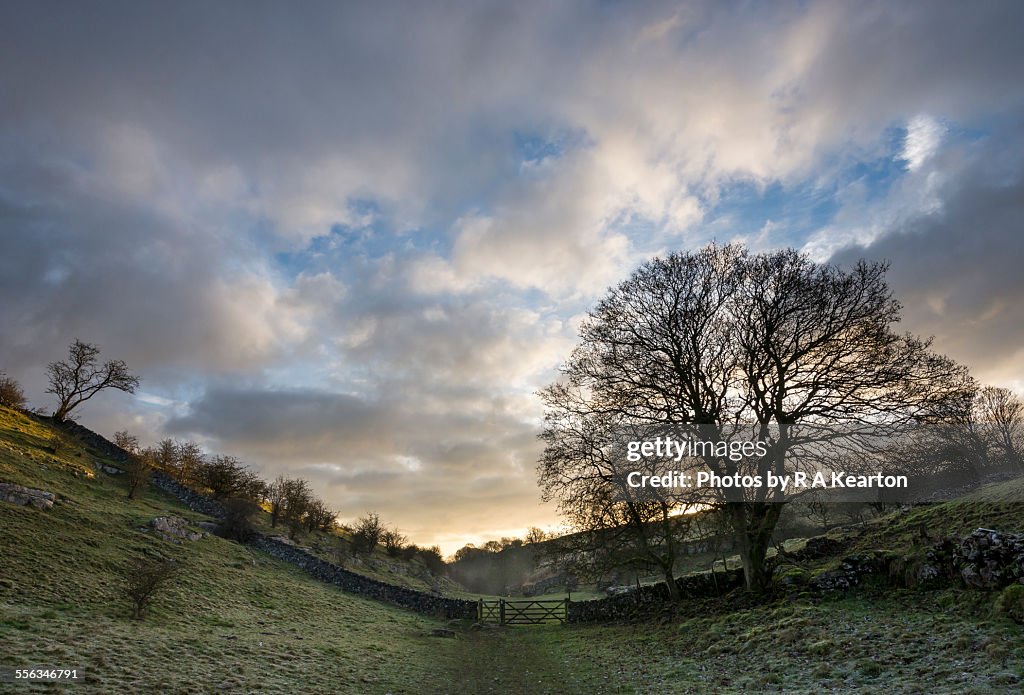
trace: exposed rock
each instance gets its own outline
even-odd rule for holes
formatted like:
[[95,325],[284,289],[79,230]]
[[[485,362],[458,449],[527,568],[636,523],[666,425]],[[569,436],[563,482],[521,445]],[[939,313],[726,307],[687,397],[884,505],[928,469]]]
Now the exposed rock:
[[439,637],[452,638],[456,637],[456,633],[452,630],[447,628],[439,628],[433,628],[430,633],[431,636]]
[[120,469],[115,467],[102,464],[99,469],[104,473],[111,475],[120,475],[124,473],[124,471]]
[[196,541],[202,538],[202,533],[195,531],[189,530],[189,523],[185,518],[174,516],[167,517],[158,517],[151,520],[150,525],[163,539],[173,542],[180,542],[179,538],[191,541]]
[[53,505],[56,498],[54,494],[49,492],[8,483],[0,483],[0,501],[6,502],[20,506],[30,505],[42,510],[49,510]]
[[842,569],[836,569],[823,572],[812,579],[810,583],[811,587],[823,592],[829,592],[845,590],[851,588],[854,584]]
[[810,538],[802,549],[795,554],[800,556],[803,559],[818,559],[839,554],[845,549],[847,543],[836,539],[825,536]]

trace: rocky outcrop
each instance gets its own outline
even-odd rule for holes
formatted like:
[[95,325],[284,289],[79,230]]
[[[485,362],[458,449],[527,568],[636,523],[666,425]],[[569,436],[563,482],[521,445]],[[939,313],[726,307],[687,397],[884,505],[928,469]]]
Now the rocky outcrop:
[[9,483],[0,483],[0,501],[22,506],[29,505],[41,510],[49,510],[57,499],[53,493]]
[[168,516],[166,517],[158,517],[151,520],[150,525],[163,539],[172,542],[179,543],[183,540],[196,541],[200,540],[203,535],[201,532],[195,531],[189,528],[189,523],[186,519],[176,516]]
[[834,556],[845,550],[849,544],[849,540],[840,540],[826,536],[819,536],[808,539],[805,545],[802,549],[790,554],[801,560],[811,560]]
[[888,569],[893,559],[890,554],[877,552],[866,552],[850,555],[843,558],[838,568],[823,572],[811,579],[810,584],[811,588],[825,593],[844,590],[860,585],[866,577],[873,575],[888,575]]
[[867,577],[878,576],[899,586],[927,588],[945,586],[961,581],[971,588],[996,590],[1017,583],[1024,584],[1024,534],[1011,534],[980,528],[960,540],[948,539],[933,545],[926,550],[907,556],[881,552],[865,552],[844,557],[838,567],[818,574],[809,583],[811,588],[825,593],[846,590],[860,585]]

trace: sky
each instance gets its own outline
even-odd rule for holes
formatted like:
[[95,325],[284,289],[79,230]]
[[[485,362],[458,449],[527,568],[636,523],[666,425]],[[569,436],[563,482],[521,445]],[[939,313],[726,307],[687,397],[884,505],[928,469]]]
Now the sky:
[[935,348],[967,364],[979,380],[1024,391],[1024,46],[1021,2],[393,2],[68,2],[3,0],[0,11],[0,368],[21,382],[33,406],[53,407],[44,370],[76,338],[101,345],[104,357],[124,359],[143,381],[137,394],[104,393],[81,408],[79,420],[107,436],[125,428],[147,443],[166,437],[198,440],[210,451],[235,455],[267,477],[304,476],[345,522],[372,510],[418,543],[453,551],[463,545],[560,525],[556,509],[540,502],[535,473],[542,408],[535,392],[555,379],[576,341],[579,322],[607,289],[653,255],[738,240],[756,251],[795,246],[820,261],[890,260],[889,282],[905,307],[901,329],[935,337]]

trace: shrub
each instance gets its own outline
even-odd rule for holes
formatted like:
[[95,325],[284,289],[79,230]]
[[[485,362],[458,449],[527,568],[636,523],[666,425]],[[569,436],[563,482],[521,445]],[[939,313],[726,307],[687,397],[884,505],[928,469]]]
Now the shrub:
[[443,559],[439,546],[436,545],[429,548],[420,548],[419,555],[424,564],[431,573],[437,575],[441,575],[445,574],[447,567]]
[[1014,584],[1005,588],[997,599],[996,606],[997,612],[1010,618],[1018,623],[1024,624],[1024,585],[1020,584]]
[[214,498],[219,500],[230,497],[243,497],[254,499],[262,497],[264,486],[263,481],[253,472],[247,468],[236,457],[219,455],[212,457],[205,461],[197,473],[199,482],[211,491]]
[[251,521],[258,508],[255,502],[248,499],[235,497],[225,500],[222,504],[225,514],[218,527],[219,534],[231,540],[244,543],[251,539],[254,532]]
[[379,517],[376,513],[369,513],[357,521],[356,527],[352,537],[352,548],[354,554],[370,554],[375,549],[379,542],[384,531],[384,527]]
[[24,409],[26,405],[26,399],[23,391],[17,381],[0,371],[0,405],[15,409]]
[[123,591],[126,597],[131,601],[133,610],[132,617],[136,619],[142,619],[152,599],[165,588],[168,582],[180,571],[181,565],[173,560],[165,558],[141,558],[130,565],[125,574]]
[[387,529],[381,533],[380,540],[384,547],[387,555],[391,557],[398,557],[402,552],[403,548],[408,541],[407,537],[402,534],[396,529]]

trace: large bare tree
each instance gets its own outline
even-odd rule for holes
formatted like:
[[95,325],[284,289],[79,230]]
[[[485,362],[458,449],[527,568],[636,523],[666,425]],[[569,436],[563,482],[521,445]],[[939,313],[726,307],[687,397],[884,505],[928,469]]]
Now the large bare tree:
[[[579,437],[570,423],[581,418],[602,419],[662,431],[688,432],[709,440],[754,439],[768,443],[765,455],[739,460],[703,451],[700,463],[715,474],[787,475],[813,459],[818,444],[842,431],[848,450],[858,434],[890,434],[941,411],[947,401],[960,399],[974,387],[963,368],[931,351],[929,341],[892,331],[901,311],[884,279],[886,265],[862,262],[848,270],[816,263],[793,249],[753,255],[740,246],[709,246],[694,252],[674,254],[648,262],[605,296],[581,327],[581,339],[564,368],[564,378],[540,393],[548,410],[539,483],[550,498],[567,501],[559,476],[579,466],[580,458],[567,443]],[[766,557],[786,496],[780,488],[718,488],[718,502],[729,516],[750,589],[763,589],[769,581]]]
[[100,351],[99,347],[76,339],[69,347],[68,360],[51,362],[47,369],[50,385],[46,392],[54,394],[59,398],[59,404],[52,417],[59,422],[65,420],[71,411],[103,390],[114,389],[133,394],[139,384],[139,378],[129,371],[123,360],[111,360],[100,365],[98,358]]

